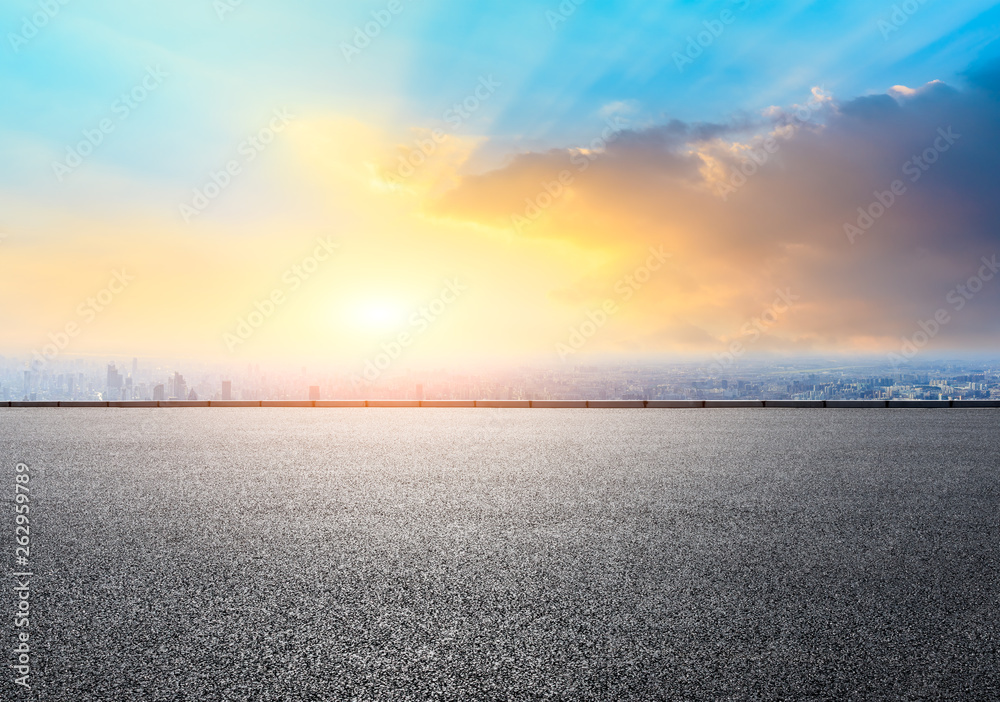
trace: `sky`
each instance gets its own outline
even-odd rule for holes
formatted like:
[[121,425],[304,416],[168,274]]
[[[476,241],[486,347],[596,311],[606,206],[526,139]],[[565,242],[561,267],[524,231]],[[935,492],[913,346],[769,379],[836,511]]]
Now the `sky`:
[[987,2],[678,2],[600,1],[478,3],[424,0],[324,3],[299,0],[179,0],[168,4],[110,0],[6,0],[0,14],[0,354],[54,358],[149,355],[237,361],[320,360],[353,368],[379,352],[414,363],[544,360],[574,364],[593,358],[718,358],[720,354],[896,354],[996,350],[1000,336],[996,172],[1000,162],[1000,7]]

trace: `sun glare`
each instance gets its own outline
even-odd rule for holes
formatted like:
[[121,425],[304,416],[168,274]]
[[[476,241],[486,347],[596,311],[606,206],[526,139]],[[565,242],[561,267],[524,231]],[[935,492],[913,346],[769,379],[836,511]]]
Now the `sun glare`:
[[380,300],[368,300],[357,304],[351,311],[351,318],[356,326],[373,331],[383,331],[390,330],[399,326],[403,323],[404,311],[401,305],[392,301]]

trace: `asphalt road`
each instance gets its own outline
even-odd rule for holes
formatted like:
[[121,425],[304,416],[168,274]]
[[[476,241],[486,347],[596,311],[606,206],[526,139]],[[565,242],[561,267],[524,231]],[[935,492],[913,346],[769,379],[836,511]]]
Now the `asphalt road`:
[[[0,543],[8,572],[15,567],[15,465],[22,461],[31,475],[30,693],[15,685],[10,667],[0,682],[0,700],[506,700],[995,699],[999,688],[1000,412],[993,410],[470,410],[288,409],[80,410],[8,409],[0,413]],[[8,575],[0,599],[0,642],[14,663],[16,582]]]

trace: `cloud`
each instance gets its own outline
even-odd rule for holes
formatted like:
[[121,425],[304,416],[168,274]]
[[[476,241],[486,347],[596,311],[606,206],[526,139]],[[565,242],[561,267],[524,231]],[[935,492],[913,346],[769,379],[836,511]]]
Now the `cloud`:
[[625,115],[635,113],[639,108],[638,102],[632,100],[626,101],[616,101],[605,104],[599,111],[600,117],[607,118],[616,115]]
[[[584,248],[612,251],[618,261],[653,244],[665,244],[679,263],[670,276],[653,281],[639,303],[646,314],[645,338],[657,339],[661,349],[680,348],[704,335],[722,344],[772,301],[776,289],[792,289],[802,300],[768,334],[768,344],[789,349],[892,351],[939,308],[951,309],[953,320],[935,342],[942,348],[984,343],[1000,339],[1000,276],[958,312],[945,298],[980,269],[980,258],[1000,254],[1000,200],[995,195],[996,168],[1000,165],[1000,71],[996,62],[970,69],[968,86],[960,89],[935,81],[916,89],[896,85],[884,93],[839,101],[816,89],[805,105],[766,110],[759,118],[739,118],[725,124],[691,124],[675,121],[639,130],[624,130],[596,151],[587,145],[517,155],[502,169],[464,177],[456,187],[426,205],[433,216],[509,230],[519,237],[565,240]],[[897,180],[906,190],[852,242],[844,225],[868,224],[858,208],[879,211],[877,203]],[[577,293],[562,289],[553,298],[578,301],[596,287],[590,276]]]

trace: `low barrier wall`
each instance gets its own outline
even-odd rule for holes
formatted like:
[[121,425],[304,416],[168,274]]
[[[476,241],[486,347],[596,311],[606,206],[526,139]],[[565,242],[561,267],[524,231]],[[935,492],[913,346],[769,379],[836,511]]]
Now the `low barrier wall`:
[[122,409],[145,408],[398,408],[522,408],[548,409],[720,409],[874,409],[1000,408],[1000,400],[956,400],[934,401],[911,400],[811,401],[770,400],[762,401],[536,401],[471,400],[451,401],[344,400],[340,401],[191,401],[83,402],[59,401],[30,402],[20,401],[0,402],[0,408],[113,408]]

